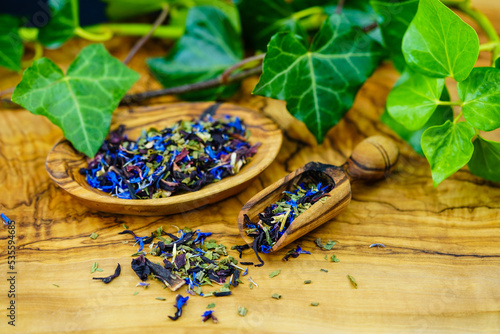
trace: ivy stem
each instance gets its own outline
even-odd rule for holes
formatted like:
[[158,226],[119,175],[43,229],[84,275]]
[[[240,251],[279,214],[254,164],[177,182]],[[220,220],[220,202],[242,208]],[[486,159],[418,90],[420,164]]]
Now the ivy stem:
[[452,6],[457,8],[473,19],[480,27],[485,33],[489,41],[487,44],[490,49],[492,56],[491,63],[493,64],[498,57],[500,53],[500,38],[488,17],[480,11],[476,9],[471,6],[470,1],[464,1]]
[[463,110],[461,110],[459,114],[458,114],[456,118],[454,118],[453,123],[456,124],[460,118],[461,118],[463,114]]
[[147,41],[158,27],[164,22],[168,15],[169,10],[169,6],[165,4],[160,14],[153,24],[150,31],[136,42],[126,57],[123,62],[126,66],[138,51]]
[[323,7],[319,6],[313,6],[300,11],[293,14],[292,15],[291,17],[296,20],[299,20],[306,17],[317,14],[322,14],[325,12],[324,11]]
[[257,61],[259,61],[259,65],[264,58],[266,54],[262,53],[257,55],[246,58],[230,67],[225,70],[221,75],[221,77],[222,83],[226,83],[232,72],[250,63]]
[[463,102],[461,101],[438,101],[438,104],[441,105],[458,106],[462,106],[463,104]]
[[101,31],[101,33],[94,33],[83,29],[83,28],[79,26],[77,27],[76,27],[74,31],[75,35],[76,35],[87,40],[95,42],[103,42],[108,40],[112,38],[113,34],[111,30],[107,30],[107,29]]
[[[151,30],[152,26],[151,24],[135,24],[117,23],[115,24],[103,24],[87,27],[86,26],[86,30],[90,32],[101,32],[105,30],[110,30],[114,35],[135,36],[143,36],[147,34]],[[152,37],[155,37],[169,39],[179,39],[183,35],[184,31],[184,27],[164,26],[160,26],[152,33]]]
[[142,93],[126,95],[121,101],[121,105],[126,105],[135,104],[143,100],[168,95],[177,95],[201,90],[211,88],[218,87],[222,85],[226,85],[238,82],[248,77],[262,73],[262,66],[257,66],[229,76],[224,83],[222,80],[222,74],[215,78],[206,81],[169,88],[162,89],[158,90],[148,91]]
[[34,48],[34,55],[31,59],[23,61],[22,62],[22,67],[29,67],[35,61],[41,58],[43,55],[44,50],[42,44],[38,42],[34,42],[33,46]]

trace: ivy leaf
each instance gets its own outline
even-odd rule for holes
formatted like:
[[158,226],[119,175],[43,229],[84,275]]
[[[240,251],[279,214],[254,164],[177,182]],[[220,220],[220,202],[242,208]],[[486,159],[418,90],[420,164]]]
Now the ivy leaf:
[[500,143],[483,139],[482,137],[478,136],[474,142],[474,153],[468,164],[469,169],[473,174],[495,182],[500,182]]
[[417,11],[419,0],[398,0],[392,1],[370,0],[370,3],[374,10],[379,16],[379,24],[384,43],[390,53],[390,56],[396,68],[401,72],[405,69],[406,63],[402,51],[402,45],[403,37],[409,25]]
[[[191,8],[186,23],[186,31],[169,55],[163,58],[156,58],[148,59],[147,63],[155,77],[167,88],[187,84],[208,80],[216,77],[229,67],[242,60],[243,52],[240,37],[224,13],[217,8],[200,6]],[[239,85],[228,85],[183,95],[187,99],[213,99],[232,95]]]
[[500,69],[500,57],[496,59],[495,63],[495,67],[498,69]]
[[450,76],[459,81],[466,79],[474,66],[479,54],[479,39],[474,29],[464,22],[454,13],[438,0],[420,0],[418,10],[403,39],[402,49],[407,63],[413,69],[429,76],[443,78]]
[[46,116],[53,123],[62,129],[65,136],[77,150],[92,158],[97,152],[108,132],[112,113],[125,93],[139,77],[137,73],[129,69],[118,60],[112,57],[101,44],[95,44],[84,48],[69,67],[66,74],[49,59],[43,58],[36,61],[24,72],[22,80],[17,86],[12,95],[12,100],[35,114]]
[[387,100],[387,109],[389,114],[397,121],[402,124],[408,129],[414,131],[422,128],[432,115],[436,109],[439,103],[439,97],[441,96],[445,82],[444,79],[434,78],[409,70],[407,70],[398,83],[398,84],[390,93]]
[[44,46],[51,48],[55,48],[59,47],[69,39],[74,36],[76,30],[79,26],[78,7],[77,2],[69,0],[49,0],[48,3],[51,13],[51,18],[49,22],[39,30],[38,39]]
[[462,109],[465,119],[473,126],[478,129],[485,131],[490,131],[500,127],[500,69],[489,67],[484,67],[480,68],[474,68],[467,79],[458,83],[457,87],[459,96],[463,103]]
[[357,28],[352,26],[345,17],[338,15],[332,15],[325,22],[314,38],[312,44],[309,49],[304,40],[298,36],[291,33],[280,33],[274,36],[269,44],[268,49],[263,65],[263,73],[253,93],[264,96],[287,101],[287,108],[294,117],[304,122],[317,139],[318,143],[322,142],[328,130],[336,124],[352,105],[355,95],[361,86],[372,73],[384,55],[382,47]]
[[448,177],[468,163],[472,156],[474,150],[474,146],[471,141],[475,134],[474,128],[466,122],[455,123],[449,121],[439,126],[434,126],[429,128],[423,133],[421,142],[423,151],[430,164],[432,173],[433,183],[435,187]]
[[300,24],[298,20],[294,15],[294,11],[289,3],[282,0],[238,0],[237,5],[241,19],[244,39],[253,47],[260,50],[265,50],[267,45],[274,34],[281,32],[290,31],[305,38],[307,35],[304,29]]
[[[381,117],[381,121],[390,127],[394,131],[414,149],[417,154],[424,156],[421,144],[421,138],[424,131],[431,126],[440,125],[448,121],[453,121],[453,110],[451,106],[445,105],[439,105],[436,110],[421,129],[414,131],[409,130],[403,125],[390,116],[386,109]],[[448,90],[447,90],[446,85],[440,98],[441,101],[450,101]]]
[[18,28],[20,21],[18,18],[4,14],[0,14],[0,66],[15,71],[21,71],[21,61],[23,53],[23,44],[18,32]]

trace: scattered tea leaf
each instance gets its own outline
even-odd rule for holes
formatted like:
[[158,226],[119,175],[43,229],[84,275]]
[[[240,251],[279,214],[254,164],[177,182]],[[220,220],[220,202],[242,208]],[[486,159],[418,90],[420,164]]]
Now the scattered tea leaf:
[[98,238],[99,234],[95,232],[93,232],[90,236],[90,238],[94,240]]
[[217,305],[215,303],[212,303],[208,304],[206,308],[209,309],[209,308],[213,308]]
[[238,309],[238,314],[243,317],[246,316],[247,312],[248,312],[247,308],[243,307],[244,306],[239,306]]
[[98,268],[98,266],[97,262],[94,262],[91,268],[90,273],[94,273]]
[[336,255],[332,255],[331,257],[331,261],[334,262],[340,262],[340,259],[337,258]]
[[279,275],[281,271],[281,269],[278,269],[278,270],[271,272],[269,275],[270,278],[273,278]]
[[60,286],[56,284],[53,284],[54,286],[59,288]]
[[272,298],[277,299],[281,299],[282,296],[280,294],[274,293],[272,296]]
[[156,297],[155,299],[162,301],[166,301],[166,299],[162,297]]
[[351,283],[354,288],[357,289],[358,287],[358,285],[354,278],[355,277],[350,276],[352,275],[347,275],[347,276]]
[[329,241],[324,245],[324,249],[329,250],[331,250],[336,243],[335,241]]
[[310,284],[313,282],[310,280],[306,280],[305,279],[304,284]]
[[126,230],[128,230],[129,226],[125,224],[122,224],[122,227]]
[[322,249],[324,248],[324,246],[321,240],[321,238],[317,238],[316,240],[315,238],[315,242],[318,247]]
[[134,296],[140,293],[137,291],[133,293]]
[[319,304],[319,302],[311,302],[311,306],[318,306]]
[[[107,277],[94,277],[93,280],[100,280],[106,284],[110,283],[112,280],[119,276],[121,272],[121,268],[120,264],[118,264],[115,270],[114,274],[111,275]],[[96,271],[102,271],[102,269],[98,268],[97,267]]]
[[320,269],[320,271],[324,272],[328,272],[328,270],[324,269]]

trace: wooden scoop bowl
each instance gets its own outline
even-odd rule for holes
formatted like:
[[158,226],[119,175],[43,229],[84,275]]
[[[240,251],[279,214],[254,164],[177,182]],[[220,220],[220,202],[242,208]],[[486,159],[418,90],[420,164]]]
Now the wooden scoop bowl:
[[347,207],[351,200],[351,183],[357,181],[374,181],[387,177],[393,169],[399,157],[399,149],[393,141],[384,136],[374,136],[366,139],[356,146],[349,159],[341,166],[330,165],[317,162],[311,162],[293,172],[261,191],[249,200],[243,207],[238,216],[238,222],[240,233],[247,244],[251,246],[254,238],[247,237],[244,218],[245,213],[254,222],[258,220],[258,214],[263,212],[265,208],[282,198],[283,191],[292,191],[298,184],[314,180],[315,184],[320,180],[323,185],[332,184],[333,188],[324,202],[318,201],[294,220],[285,232],[271,249],[271,252],[277,251],[292,242],[336,216]]

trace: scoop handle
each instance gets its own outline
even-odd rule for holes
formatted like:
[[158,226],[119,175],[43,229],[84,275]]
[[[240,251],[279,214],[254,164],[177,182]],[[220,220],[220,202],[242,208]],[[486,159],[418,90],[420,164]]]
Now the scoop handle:
[[367,138],[357,145],[348,160],[342,166],[345,173],[351,182],[360,181],[375,181],[387,177],[395,167],[399,157],[399,149],[394,141],[384,136],[373,136]]

